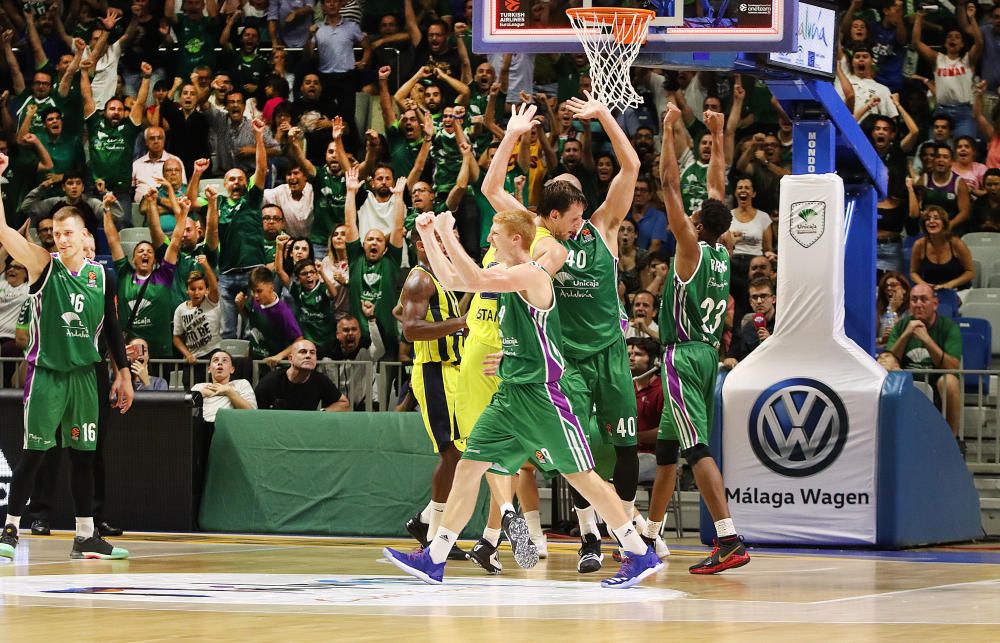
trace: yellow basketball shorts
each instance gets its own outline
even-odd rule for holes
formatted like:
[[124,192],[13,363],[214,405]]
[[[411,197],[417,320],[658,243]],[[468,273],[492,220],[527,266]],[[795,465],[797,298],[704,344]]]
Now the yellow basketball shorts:
[[454,364],[437,362],[429,362],[414,365],[411,375],[411,389],[419,405],[424,425],[437,453],[446,448],[450,442],[460,451],[464,451],[468,432],[462,433],[456,420],[456,403],[458,395],[460,367]]
[[456,416],[463,436],[468,436],[482,413],[488,405],[497,391],[500,381],[498,377],[484,375],[482,364],[487,355],[498,352],[501,348],[482,343],[473,337],[467,337],[463,349],[463,361],[458,382],[459,395],[456,406]]

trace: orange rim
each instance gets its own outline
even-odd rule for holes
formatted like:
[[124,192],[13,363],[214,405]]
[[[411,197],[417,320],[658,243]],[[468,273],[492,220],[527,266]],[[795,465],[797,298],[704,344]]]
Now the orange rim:
[[649,22],[656,17],[656,11],[643,9],[608,7],[598,7],[584,8],[580,7],[567,9],[566,12],[570,17],[585,20],[594,21],[613,26],[616,41],[625,44],[631,44],[637,42],[643,42],[647,39],[645,29],[640,33],[635,33],[628,28],[637,21]]

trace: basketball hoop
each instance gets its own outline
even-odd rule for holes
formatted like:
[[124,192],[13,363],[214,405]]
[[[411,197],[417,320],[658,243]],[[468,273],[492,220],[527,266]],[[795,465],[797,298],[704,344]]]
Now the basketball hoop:
[[572,8],[565,10],[575,31],[584,46],[591,68],[592,95],[611,109],[625,110],[630,107],[638,107],[643,101],[633,88],[629,74],[629,68],[636,58],[640,48],[646,41],[649,23],[656,15],[655,11],[643,9],[590,7],[592,8]]

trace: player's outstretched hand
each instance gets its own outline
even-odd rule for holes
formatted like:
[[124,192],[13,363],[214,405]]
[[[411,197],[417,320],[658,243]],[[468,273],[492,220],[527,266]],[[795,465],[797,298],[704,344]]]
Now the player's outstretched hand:
[[586,101],[576,97],[569,98],[566,104],[568,108],[576,118],[590,119],[595,118],[603,111],[608,111],[608,107],[592,96],[589,91],[584,91]]
[[664,113],[664,118],[663,120],[664,128],[672,128],[673,124],[681,118],[681,111],[673,102],[669,102]]
[[447,210],[434,217],[434,225],[437,232],[443,239],[445,235],[451,235],[455,224],[455,219],[453,215],[450,211]]
[[522,104],[513,106],[512,110],[512,114],[507,124],[506,132],[511,135],[519,136],[527,133],[531,130],[534,116],[537,110],[537,105]]
[[722,133],[724,125],[724,116],[722,113],[709,110],[703,112],[703,122],[711,134],[716,135]]
[[426,212],[417,216],[415,220],[415,227],[422,237],[425,233],[430,233],[434,227],[435,219],[435,215],[430,212]]

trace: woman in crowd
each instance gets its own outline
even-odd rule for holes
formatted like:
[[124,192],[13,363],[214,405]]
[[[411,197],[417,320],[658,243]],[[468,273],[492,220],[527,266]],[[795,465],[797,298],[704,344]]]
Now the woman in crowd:
[[898,319],[906,313],[908,307],[910,284],[903,274],[893,271],[886,271],[878,283],[877,294],[876,317],[879,324],[876,345],[880,348],[884,346],[893,327]]
[[631,295],[640,289],[639,267],[647,253],[636,246],[636,229],[632,221],[627,219],[622,221],[618,233],[618,259],[619,279],[624,284],[626,295]]
[[955,157],[952,168],[967,185],[969,189],[970,196],[974,199],[986,194],[983,184],[983,178],[988,167],[984,164],[976,161],[976,143],[974,138],[970,136],[959,136],[955,142]]
[[969,288],[975,273],[970,250],[962,240],[952,235],[949,224],[949,216],[945,210],[938,206],[928,206],[921,215],[921,227],[925,235],[914,243],[911,259],[910,276],[913,284],[929,284],[936,290],[947,289],[964,290]]
[[350,313],[350,302],[348,296],[349,265],[346,246],[346,239],[347,227],[339,224],[334,230],[329,237],[326,255],[321,262],[321,268],[325,276],[325,280],[338,284],[337,293],[334,299],[334,311],[335,323],[339,321]]

